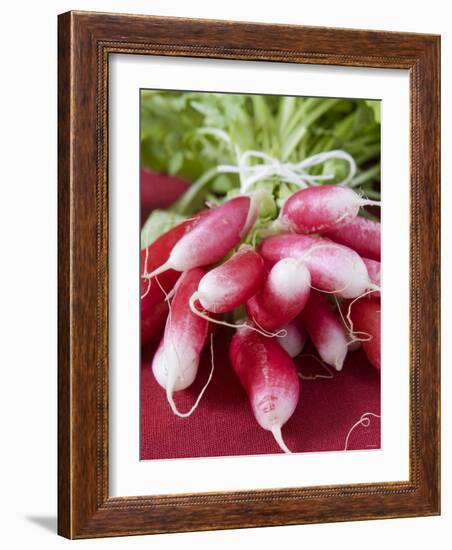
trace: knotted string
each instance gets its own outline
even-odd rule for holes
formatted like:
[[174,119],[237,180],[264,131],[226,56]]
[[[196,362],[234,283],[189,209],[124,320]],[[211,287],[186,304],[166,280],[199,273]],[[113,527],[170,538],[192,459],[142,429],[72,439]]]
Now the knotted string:
[[[240,188],[241,193],[247,193],[253,185],[259,181],[276,176],[287,183],[291,183],[301,188],[304,188],[315,185],[320,185],[322,181],[334,179],[335,175],[331,174],[312,175],[306,172],[306,169],[324,163],[328,160],[333,159],[339,159],[348,162],[349,166],[349,171],[347,176],[339,185],[343,186],[348,184],[352,180],[356,173],[357,168],[356,163],[351,155],[342,150],[334,150],[313,155],[297,163],[283,163],[267,154],[257,150],[249,150],[242,153],[237,152],[238,165],[221,165],[217,166],[217,173],[235,173],[239,174],[241,183]],[[248,162],[250,158],[261,159],[263,162],[259,164],[249,165]]]

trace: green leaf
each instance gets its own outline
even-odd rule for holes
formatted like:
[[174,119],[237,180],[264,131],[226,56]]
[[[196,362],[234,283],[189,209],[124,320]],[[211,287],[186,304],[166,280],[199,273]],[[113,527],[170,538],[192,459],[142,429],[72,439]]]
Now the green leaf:
[[371,100],[366,100],[366,104],[373,110],[375,120],[377,123],[381,123],[381,101]]
[[[237,165],[239,155],[248,150],[260,151],[282,162],[298,162],[316,153],[340,148],[353,156],[359,168],[354,184],[361,188],[369,183],[377,193],[379,174],[378,169],[372,170],[380,161],[380,117],[381,101],[311,97],[257,95],[149,90],[141,92],[141,164],[153,170],[179,176],[194,183],[171,209],[177,213],[189,216],[203,206],[206,202],[219,203],[239,192],[239,178],[237,174],[219,174],[216,169],[220,165]],[[268,202],[266,209],[270,216],[277,215],[276,207],[286,199],[285,195],[294,191],[291,186],[284,186],[277,176],[254,185],[253,189],[265,188],[272,198],[273,206]],[[314,166],[307,170],[314,175],[334,171],[336,182],[341,180],[348,166],[340,160],[322,165]],[[249,164],[260,164],[262,160],[251,158]]]
[[150,215],[143,226],[141,232],[141,249],[145,248],[154,242],[159,237],[174,227],[186,218],[186,217],[173,212],[172,211],[155,209]]
[[182,166],[184,158],[182,152],[178,152],[171,157],[168,164],[168,173],[171,175],[175,175],[179,171]]
[[[233,183],[231,176],[225,174],[221,174],[215,178],[212,183],[210,188],[212,192],[224,195],[229,191],[238,186]],[[238,179],[237,182],[238,184]]]

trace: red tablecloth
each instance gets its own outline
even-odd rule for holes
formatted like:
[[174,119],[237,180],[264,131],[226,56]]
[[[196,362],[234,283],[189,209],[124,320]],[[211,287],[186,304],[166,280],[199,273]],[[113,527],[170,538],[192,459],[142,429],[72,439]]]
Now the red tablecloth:
[[[143,350],[141,370],[141,459],[150,459],[223,456],[278,453],[279,449],[271,434],[259,427],[253,415],[245,393],[229,364],[227,352],[230,337],[220,332],[215,336],[214,355],[215,368],[212,380],[195,412],[188,418],[179,418],[172,413],[166,400],[165,392],[154,379],[150,365],[154,347]],[[294,414],[283,428],[283,436],[289,448],[295,452],[344,450],[348,432],[364,413],[380,414],[380,375],[367,361],[363,352],[359,350],[350,354],[342,371],[330,379],[301,380],[301,392],[300,401]],[[372,416],[368,427],[358,424],[349,436],[348,449],[368,449],[380,447],[380,420]],[[208,377],[210,369],[210,353],[208,349],[204,354],[197,379],[189,389],[176,393],[176,400],[179,410],[185,411],[190,408]],[[308,357],[302,357],[296,361],[300,372],[307,376],[325,373],[320,364]]]
[[[185,458],[280,453],[279,448],[270,433],[260,428],[253,415],[245,393],[229,364],[228,356],[229,332],[221,330],[214,335],[214,348],[215,368],[212,380],[195,412],[188,418],[179,418],[172,413],[166,401],[165,392],[154,379],[150,365],[155,346],[150,346],[142,351],[141,376],[141,459]],[[370,425],[357,424],[349,435],[352,428],[366,412],[380,415],[380,375],[368,362],[364,353],[359,350],[349,354],[343,369],[340,373],[335,372],[332,379],[318,378],[311,380],[301,380],[301,392],[300,401],[294,414],[283,428],[283,436],[289,448],[295,452],[330,451],[344,450],[348,434],[348,449],[374,449],[380,447],[380,420],[374,416],[368,417]],[[210,350],[204,352],[197,380],[189,389],[176,393],[175,398],[179,409],[184,411],[190,408],[207,379],[210,369]],[[296,361],[300,372],[306,376],[325,373],[321,366],[308,356]],[[166,180],[160,176],[154,183],[161,185]]]

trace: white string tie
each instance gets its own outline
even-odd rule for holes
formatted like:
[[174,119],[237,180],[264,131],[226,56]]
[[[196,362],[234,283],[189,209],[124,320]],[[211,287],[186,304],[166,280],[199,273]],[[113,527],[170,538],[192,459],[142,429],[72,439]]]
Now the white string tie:
[[[278,177],[283,181],[293,184],[303,189],[310,186],[319,185],[324,181],[333,179],[335,174],[327,174],[313,175],[306,172],[307,168],[322,164],[331,159],[338,159],[346,161],[349,166],[349,171],[347,177],[337,185],[345,186],[352,180],[356,173],[357,169],[356,163],[350,154],[342,150],[334,150],[313,155],[297,163],[283,163],[267,154],[256,150],[249,150],[242,153],[237,152],[238,165],[220,165],[216,168],[218,173],[236,173],[240,175],[241,184],[240,189],[241,193],[247,193],[252,186],[259,181],[273,177]],[[249,165],[248,162],[252,158],[264,161],[259,164]]]

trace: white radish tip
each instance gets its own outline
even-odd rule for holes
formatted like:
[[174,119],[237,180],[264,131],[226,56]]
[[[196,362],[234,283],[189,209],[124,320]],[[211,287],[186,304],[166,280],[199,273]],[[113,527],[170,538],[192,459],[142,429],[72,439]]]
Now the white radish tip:
[[143,277],[143,278],[150,279],[154,278],[158,275],[172,268],[172,267],[169,260],[166,261],[166,262],[154,270],[150,273],[146,273]]
[[343,368],[344,361],[340,362],[341,361],[336,361],[334,365],[334,367],[336,370],[336,371],[340,372]]
[[285,443],[283,439],[281,430],[281,426],[277,425],[274,425],[271,429],[271,431],[276,441],[283,452],[287,454],[292,454],[292,453]]
[[348,349],[348,343],[343,353],[340,353],[339,356],[336,356],[333,367],[339,372],[343,369],[344,363],[347,355]]

